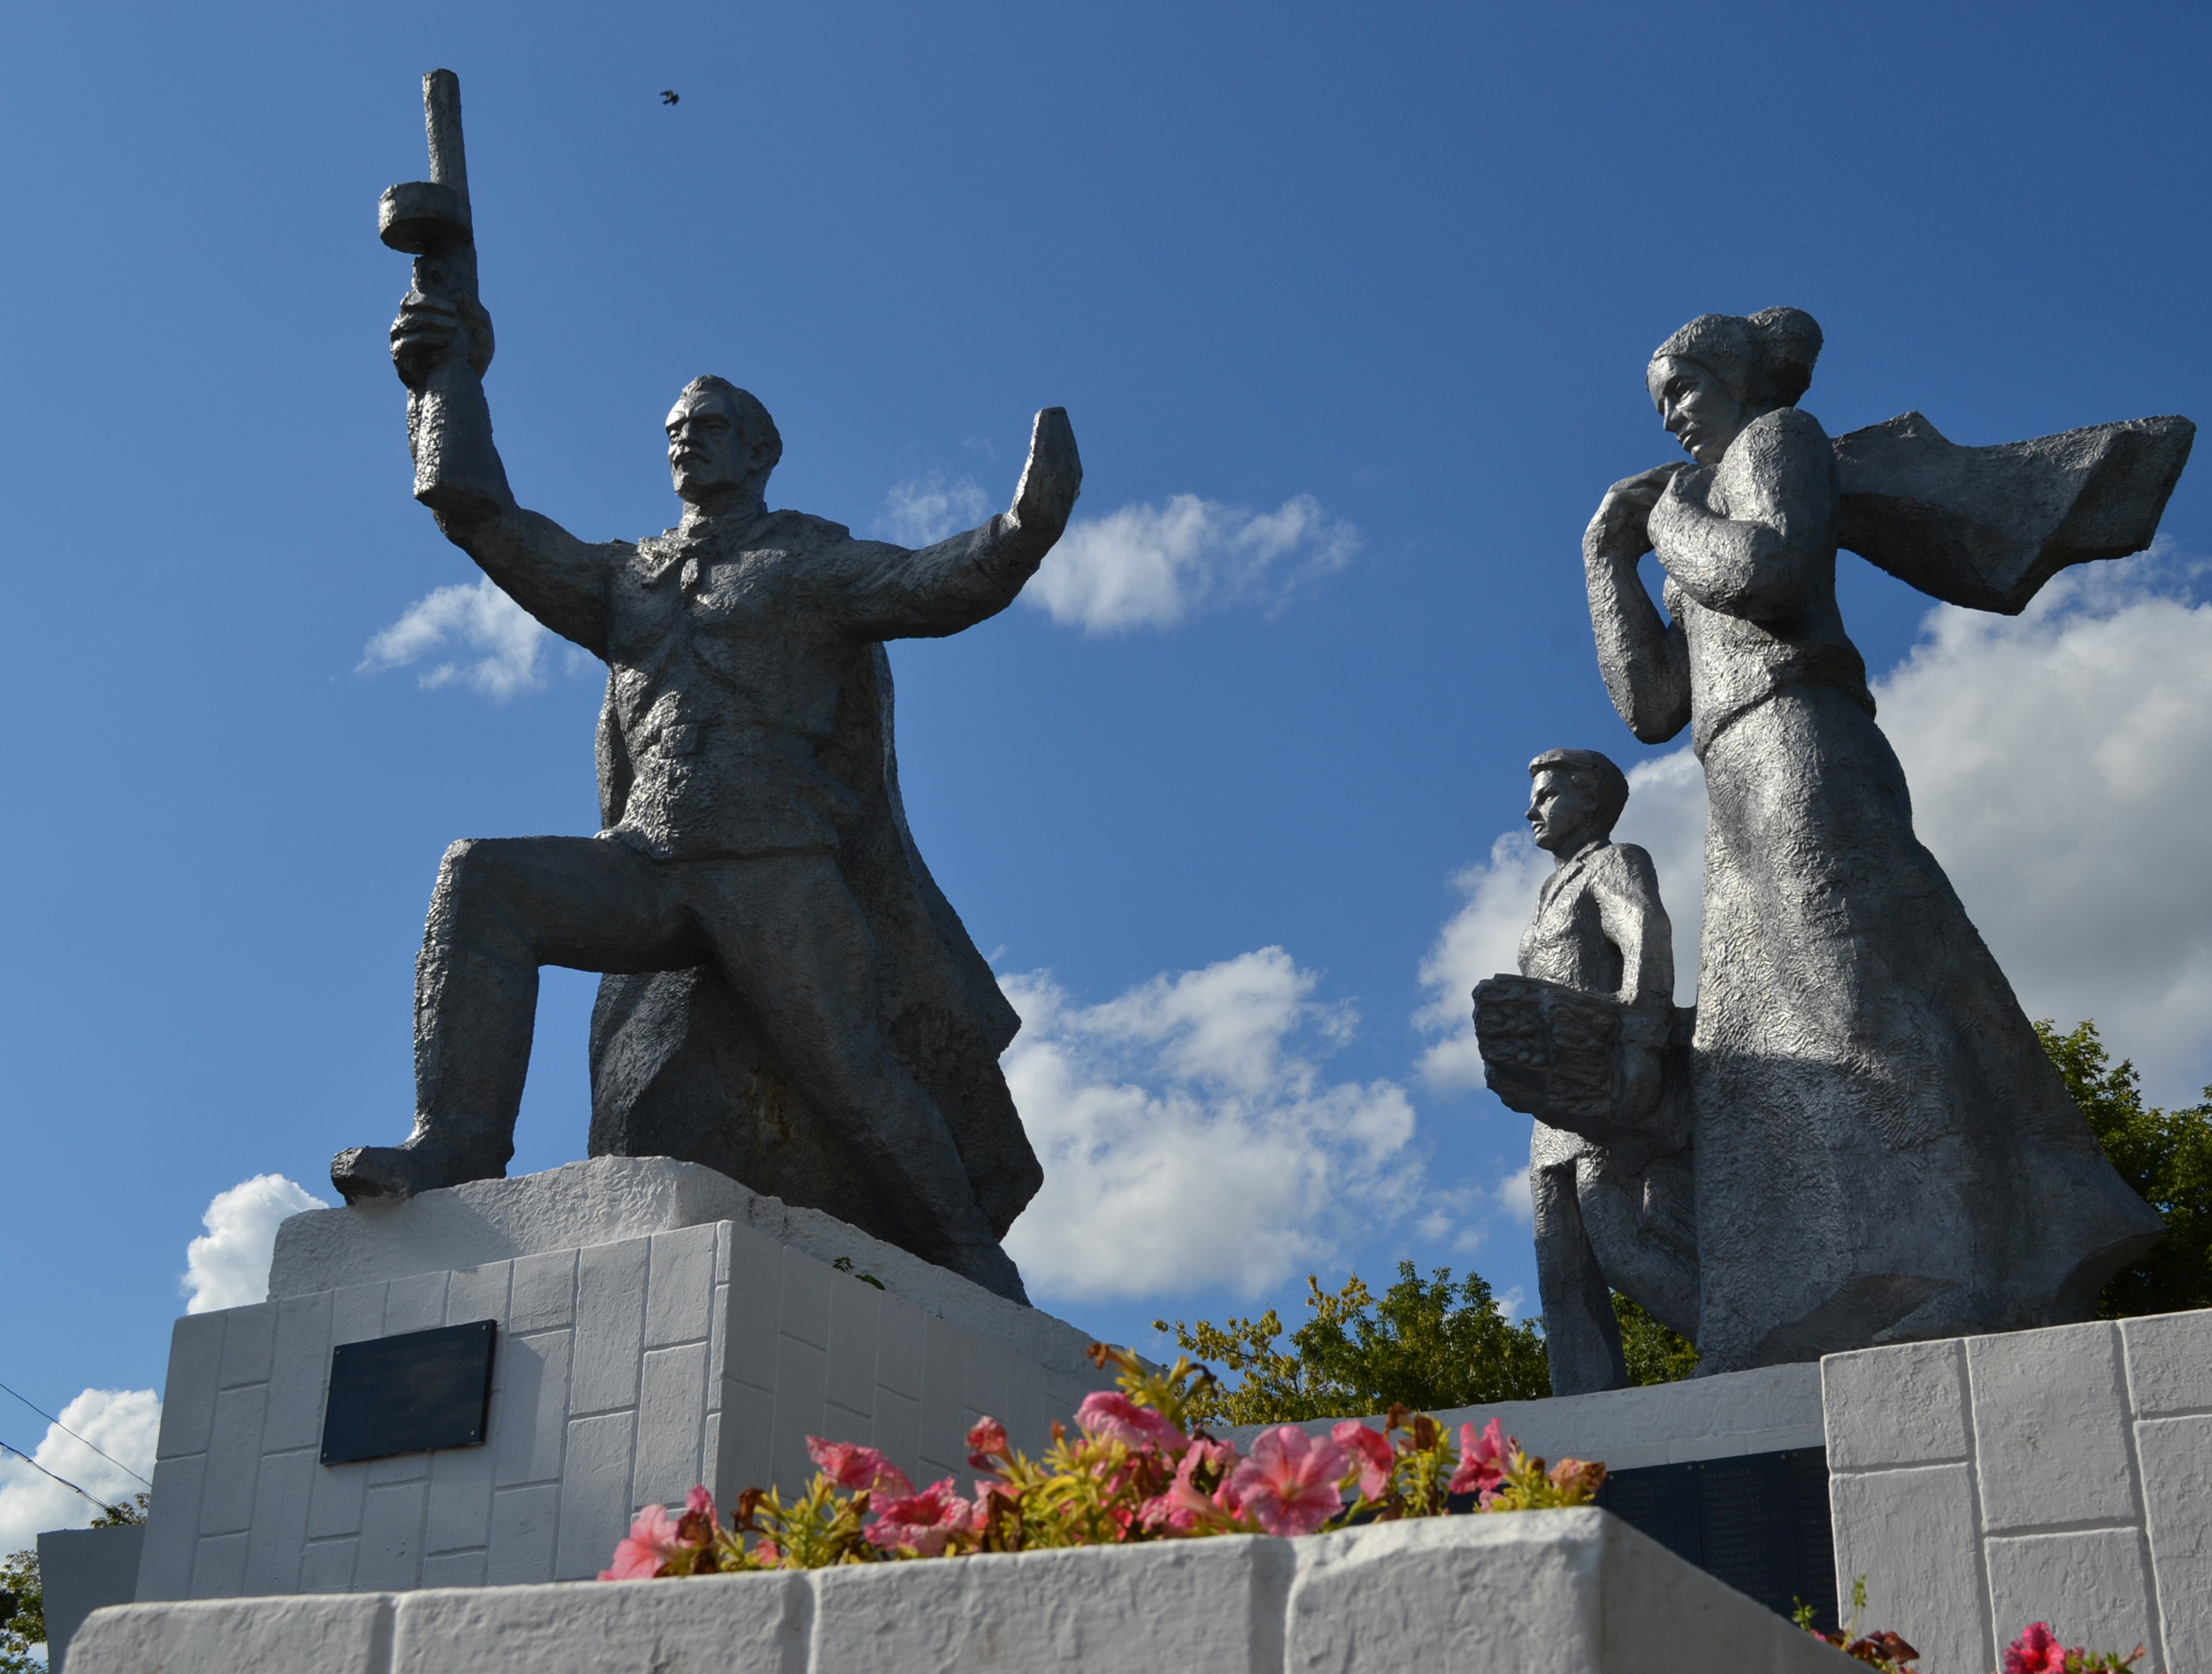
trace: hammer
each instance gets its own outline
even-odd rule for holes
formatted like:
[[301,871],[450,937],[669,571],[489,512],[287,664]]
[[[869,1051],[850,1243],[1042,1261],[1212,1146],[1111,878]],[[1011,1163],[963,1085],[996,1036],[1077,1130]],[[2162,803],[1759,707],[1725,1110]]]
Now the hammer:
[[449,352],[410,395],[409,434],[416,470],[415,497],[439,513],[472,520],[495,511],[511,500],[503,468],[492,446],[490,420],[480,380],[494,353],[490,323],[478,299],[476,254],[467,182],[457,76],[440,68],[422,77],[431,180],[396,184],[382,193],[379,205],[379,236],[388,247],[413,255],[412,284],[417,292],[447,296],[460,316]]

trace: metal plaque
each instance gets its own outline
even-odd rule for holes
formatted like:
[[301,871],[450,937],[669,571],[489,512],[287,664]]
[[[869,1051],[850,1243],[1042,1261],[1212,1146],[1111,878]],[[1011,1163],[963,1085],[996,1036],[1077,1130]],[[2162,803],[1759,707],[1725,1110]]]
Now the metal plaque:
[[1801,1602],[1811,1607],[1815,1626],[1832,1632],[1838,1622],[1825,1454],[1822,1449],[1802,1449],[1617,1471],[1609,1475],[1596,1502],[1707,1572],[1786,1616]]
[[333,1356],[320,1455],[321,1463],[334,1464],[424,1451],[481,1445],[487,1438],[495,1321],[488,1319],[335,1346]]

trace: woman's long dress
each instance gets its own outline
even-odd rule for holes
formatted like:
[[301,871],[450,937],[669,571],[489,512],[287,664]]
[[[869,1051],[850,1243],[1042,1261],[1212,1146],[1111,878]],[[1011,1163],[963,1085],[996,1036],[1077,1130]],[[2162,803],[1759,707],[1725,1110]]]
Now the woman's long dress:
[[1836,606],[1832,444],[1809,414],[1785,408],[1749,425],[1717,467],[1681,472],[1649,518],[1654,550],[1667,572],[1668,656],[1686,656],[1693,744],[1705,768],[1710,808],[1693,1078],[1694,1164],[1701,1283],[1698,1343],[1708,1372],[1800,1360],[1873,1343],[2047,1325],[2087,1317],[2104,1279],[2154,1242],[2162,1225],[2104,1158],[1940,866],[1913,833],[1909,792]]

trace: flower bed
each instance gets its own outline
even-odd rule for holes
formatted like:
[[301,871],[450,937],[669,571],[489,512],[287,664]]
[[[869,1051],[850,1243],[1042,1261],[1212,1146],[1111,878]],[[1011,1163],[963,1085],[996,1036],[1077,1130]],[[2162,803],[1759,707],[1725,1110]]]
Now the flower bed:
[[1319,1439],[1289,1424],[1261,1432],[1247,1455],[1191,1422],[1191,1409],[1213,1376],[1185,1357],[1166,1371],[1149,1370],[1130,1352],[1094,1345],[1094,1363],[1117,1368],[1118,1389],[1091,1394],[1079,1406],[1073,1434],[1056,1422],[1051,1447],[1036,1461],[1010,1448],[1002,1424],[985,1417],[969,1432],[970,1463],[979,1472],[967,1499],[949,1477],[919,1489],[873,1447],[808,1438],[818,1472],[809,1489],[787,1502],[775,1491],[748,1488],[726,1524],[704,1486],[695,1487],[680,1516],[654,1505],[641,1510],[602,1580],[686,1576],[1244,1534],[1297,1535],[1404,1518],[1586,1505],[1605,1479],[1603,1465],[1569,1458],[1551,1468],[1525,1454],[1494,1418],[1483,1432],[1463,1424],[1456,1442],[1429,1417],[1394,1408],[1382,1429],[1348,1419]]

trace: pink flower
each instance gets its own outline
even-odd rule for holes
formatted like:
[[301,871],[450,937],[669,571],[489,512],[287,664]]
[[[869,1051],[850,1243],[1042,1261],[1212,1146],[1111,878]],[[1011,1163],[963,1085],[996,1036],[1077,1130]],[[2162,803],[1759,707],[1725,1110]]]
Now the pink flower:
[[1316,1440],[1296,1426],[1284,1425],[1263,1432],[1255,1441],[1252,1455],[1235,1468],[1230,1484],[1240,1509],[1271,1534],[1293,1535],[1314,1532],[1342,1508],[1340,1482],[1352,1466],[1343,1448],[1331,1438]]
[[910,1479],[876,1449],[857,1444],[828,1442],[810,1434],[805,1440],[810,1459],[837,1486],[854,1492],[880,1488],[899,1495],[911,1495],[914,1491]]
[[716,1509],[710,1492],[702,1485],[695,1485],[688,1493],[687,1502],[687,1512],[706,1516],[710,1521],[716,1518]]
[[1156,1447],[1175,1454],[1188,1447],[1190,1440],[1155,1409],[1142,1407],[1118,1391],[1097,1391],[1087,1395],[1077,1409],[1076,1423],[1087,1434],[1117,1440],[1133,1447]]
[[2065,1652],[2046,1623],[2032,1623],[2004,1652],[2002,1674],[2064,1674],[2066,1663]]
[[1395,1452],[1386,1436],[1355,1420],[1345,1420],[1333,1426],[1332,1438],[1356,1459],[1360,1470],[1359,1492],[1363,1498],[1379,1501],[1386,1490],[1395,1465]]
[[620,1580],[652,1578],[680,1548],[678,1520],[669,1515],[664,1506],[656,1504],[643,1507],[634,1520],[628,1537],[618,1543],[611,1569],[599,1572],[600,1580]]
[[885,1551],[908,1549],[923,1557],[941,1555],[949,1537],[965,1525],[972,1513],[969,1503],[953,1494],[953,1478],[947,1478],[910,1496],[885,1501],[864,1532],[871,1542]]
[[1494,1417],[1479,1438],[1471,1424],[1462,1424],[1460,1432],[1461,1461],[1448,1486],[1451,1494],[1475,1492],[1484,1496],[1485,1503],[1505,1475],[1518,1447],[1517,1441],[1502,1435],[1500,1420]]
[[972,1467],[980,1470],[990,1468],[993,1455],[1004,1455],[1009,1449],[1009,1440],[1005,1429],[998,1421],[987,1416],[979,1419],[967,1432],[966,1442],[969,1451],[968,1462]]
[[[1173,1479],[1162,1494],[1145,1502],[1140,1517],[1147,1527],[1166,1529],[1174,1533],[1188,1533],[1237,1510],[1230,1496],[1229,1479],[1240,1458],[1232,1443],[1202,1440],[1194,1441],[1184,1453]],[[1221,1482],[1210,1496],[1196,1485],[1195,1473],[1203,1467],[1216,1471]]]

